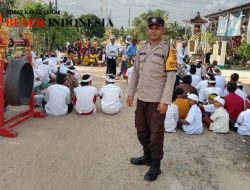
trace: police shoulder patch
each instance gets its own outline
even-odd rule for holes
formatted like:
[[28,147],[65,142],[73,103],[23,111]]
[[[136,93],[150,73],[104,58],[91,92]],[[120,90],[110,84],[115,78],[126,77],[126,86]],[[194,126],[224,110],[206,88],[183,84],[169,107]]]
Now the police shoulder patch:
[[174,47],[170,46],[169,47],[169,53],[166,61],[165,66],[166,71],[177,71],[177,62],[176,49]]

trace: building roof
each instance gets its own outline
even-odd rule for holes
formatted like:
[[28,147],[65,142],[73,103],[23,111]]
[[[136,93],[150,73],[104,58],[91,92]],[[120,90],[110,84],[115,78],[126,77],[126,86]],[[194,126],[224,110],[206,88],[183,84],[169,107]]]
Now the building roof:
[[227,14],[230,13],[240,11],[247,10],[249,9],[250,11],[250,3],[247,3],[239,6],[224,10],[214,13],[204,16],[207,18],[208,17],[214,17]]
[[200,16],[200,12],[197,12],[197,16],[195,18],[191,19],[190,20],[191,23],[202,23],[200,24],[204,23],[207,23],[208,21]]

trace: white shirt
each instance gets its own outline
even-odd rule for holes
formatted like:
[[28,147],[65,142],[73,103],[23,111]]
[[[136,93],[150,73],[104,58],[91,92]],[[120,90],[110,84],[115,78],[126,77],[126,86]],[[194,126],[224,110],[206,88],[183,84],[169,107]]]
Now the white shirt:
[[195,75],[199,76],[201,78],[203,76],[202,73],[202,68],[196,68],[196,72]]
[[43,70],[34,68],[34,73],[35,77],[40,79],[42,82],[45,76],[45,74]]
[[38,66],[43,64],[42,59],[43,58],[39,58],[34,60],[34,64],[35,68],[38,68]]
[[205,112],[214,113],[216,108],[215,108],[214,104],[206,104],[208,105],[204,105],[203,107],[205,111]]
[[182,46],[178,48],[177,49],[177,60],[178,64],[183,64],[184,63],[183,59],[187,54],[188,56],[188,52],[187,47],[183,50],[183,47]]
[[[33,67],[34,79],[33,88],[35,88],[41,85],[42,83],[42,81],[38,75],[37,69],[34,69]],[[44,72],[42,71],[41,71],[42,73]]]
[[70,89],[67,87],[62,85],[56,84],[53,85],[48,87],[45,97],[45,101],[47,102],[45,106],[46,113],[49,115],[56,116],[63,115],[67,114],[68,110],[68,104],[70,104],[71,100],[70,93]]
[[102,86],[100,90],[99,91],[99,96],[102,97],[101,102],[101,108],[104,113],[109,114],[113,114],[117,113],[120,109],[122,105],[119,98],[121,97],[121,91],[120,87],[117,86],[113,84],[107,84],[109,85]]
[[32,63],[34,64],[35,63],[35,59],[36,55],[34,51],[30,51],[32,59]]
[[225,88],[225,78],[223,76],[219,75],[215,75],[216,83],[216,87],[218,87],[222,89],[222,92]]
[[238,129],[237,132],[241,135],[245,135],[250,136],[250,109],[246,109],[248,110],[241,112],[237,119],[237,123],[236,121],[235,127],[239,128]]
[[59,68],[59,73],[63,74],[67,74],[68,68],[66,64],[62,63]]
[[196,87],[201,80],[201,77],[196,75],[191,75],[192,79],[192,81],[191,85],[194,87]]
[[209,95],[213,93],[217,94],[219,96],[223,97],[223,92],[221,88],[217,87],[209,87],[207,88],[206,88],[202,91],[200,91],[199,96],[199,100],[207,101]]
[[208,87],[208,83],[207,80],[202,80],[204,81],[201,81],[197,84],[196,88],[199,94],[200,92],[201,91]]
[[56,73],[57,71],[57,66],[56,65],[59,60],[57,57],[50,57],[49,60],[49,65],[53,73]]
[[127,70],[126,75],[128,78],[128,84],[132,75],[133,70],[133,66],[128,69]]
[[102,57],[102,61],[105,62],[106,56],[103,52]]
[[43,71],[44,73],[44,75],[43,82],[48,83],[50,80],[50,76],[52,72],[49,66],[44,64],[41,65],[40,66],[39,64],[38,69]]
[[229,115],[225,109],[224,107],[219,107],[221,108],[217,108],[213,114],[211,116],[211,120],[213,121],[210,125],[209,129],[213,131],[213,132],[224,133],[228,133],[229,131]]
[[202,114],[200,108],[195,104],[193,105],[192,105],[185,120],[191,124],[189,125],[183,125],[183,130],[188,134],[201,134],[203,132],[202,119]]
[[110,59],[114,58],[112,59],[116,59],[118,55],[119,48],[115,43],[114,45],[110,43],[108,45],[107,43],[106,50],[107,51],[105,51],[108,58]]
[[74,89],[74,93],[76,97],[76,104],[75,108],[78,113],[80,114],[85,113],[89,113],[95,109],[94,101],[94,97],[98,95],[98,92],[96,88],[92,86],[80,86],[75,88]]
[[206,73],[207,73],[205,65],[201,65],[201,77],[205,77]]
[[164,125],[165,131],[170,132],[176,132],[175,129],[177,127],[177,123],[179,118],[178,108],[176,104],[170,103],[172,104],[168,106],[168,109],[166,113],[166,117],[164,123]]

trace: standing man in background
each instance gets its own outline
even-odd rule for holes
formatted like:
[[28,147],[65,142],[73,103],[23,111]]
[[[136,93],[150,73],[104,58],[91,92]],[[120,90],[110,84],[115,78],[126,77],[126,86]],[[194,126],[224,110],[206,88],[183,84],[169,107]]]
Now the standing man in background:
[[177,55],[178,67],[178,71],[179,75],[181,78],[182,80],[183,76],[185,76],[187,74],[186,69],[186,60],[188,56],[188,50],[186,46],[187,46],[187,42],[185,41],[183,41],[181,46],[177,48]]
[[[160,168],[160,164],[163,157],[164,127],[164,122],[167,110],[172,101],[173,88],[176,80],[176,60],[172,67],[167,67],[171,57],[170,54],[170,46],[161,39],[164,33],[164,20],[159,17],[149,17],[148,22],[147,33],[149,41],[142,46],[136,55],[136,60],[128,88],[128,92],[127,103],[128,107],[132,107],[136,89],[137,91],[137,103],[135,115],[135,127],[136,125],[138,139],[143,147],[144,155],[140,157],[130,159],[130,162],[135,165],[148,165],[150,168],[144,177],[146,181],[154,181],[161,172]],[[170,64],[174,63],[171,60]]]
[[136,43],[137,45],[137,39],[132,39],[132,42],[128,47],[125,52],[126,57],[128,58],[127,63],[126,70],[130,68],[132,66],[131,64],[131,60],[136,56],[137,48]]
[[118,56],[118,54],[119,50],[118,52],[119,47],[115,44],[115,40],[116,40],[115,36],[112,34],[110,38],[111,42],[112,43],[107,44],[106,48],[106,52],[105,50],[107,57],[107,66],[106,75],[109,74],[114,74],[112,75],[116,76],[116,60]]

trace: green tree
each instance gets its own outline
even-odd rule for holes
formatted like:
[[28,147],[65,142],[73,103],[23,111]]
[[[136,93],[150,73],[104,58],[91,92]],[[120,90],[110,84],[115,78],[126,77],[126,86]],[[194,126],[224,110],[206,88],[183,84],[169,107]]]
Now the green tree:
[[[177,22],[175,20],[175,22],[167,24],[165,34],[165,40],[170,41],[168,40],[172,39],[176,40],[186,38],[190,38],[191,34],[191,27],[186,27],[186,29]],[[186,31],[186,37],[185,34],[185,29]]]
[[116,38],[119,38],[120,34],[120,30],[116,28],[111,28],[111,34],[114,34]]
[[242,40],[241,43],[241,44],[238,50],[239,54],[242,58],[244,61],[250,60],[250,44],[248,44],[246,40]]
[[15,4],[15,0],[5,0],[7,1],[2,1],[0,4],[0,13],[2,13],[3,18],[9,17],[9,14],[8,9],[12,9],[13,8]]
[[[68,41],[72,43],[73,42],[77,40],[80,36],[80,31],[78,31],[76,27],[66,26],[65,27],[54,25],[53,27],[48,25],[48,19],[55,19],[59,21],[59,20],[64,19],[74,19],[74,16],[65,12],[64,11],[62,15],[56,14],[48,14],[44,11],[49,11],[54,10],[53,5],[52,3],[47,4],[40,1],[36,1],[32,0],[34,1],[28,1],[30,2],[23,5],[22,10],[38,12],[40,14],[25,14],[19,15],[20,17],[27,18],[43,18],[45,21],[45,25],[43,28],[39,27],[39,28],[34,27],[31,29],[34,35],[34,39],[36,50],[43,52],[44,51],[53,50],[57,48],[65,46],[65,42]],[[25,11],[22,12],[25,13]]]
[[[101,38],[103,37],[105,32],[105,28],[102,26],[102,22],[96,15],[92,14],[85,14],[80,16],[79,19],[82,19],[86,25],[87,26],[81,26],[80,29],[84,34],[86,37],[90,38],[94,36]],[[98,23],[96,23],[96,21],[100,22],[100,24]]]
[[168,13],[166,11],[157,9],[158,10],[149,10],[148,12],[140,14],[138,17],[135,17],[132,23],[133,28],[134,27],[130,32],[130,33],[134,38],[134,36],[140,40],[145,40],[147,39],[147,35],[145,31],[146,31],[147,27],[147,22],[148,18],[153,16],[156,17],[162,17],[165,21],[165,23],[168,19]]

